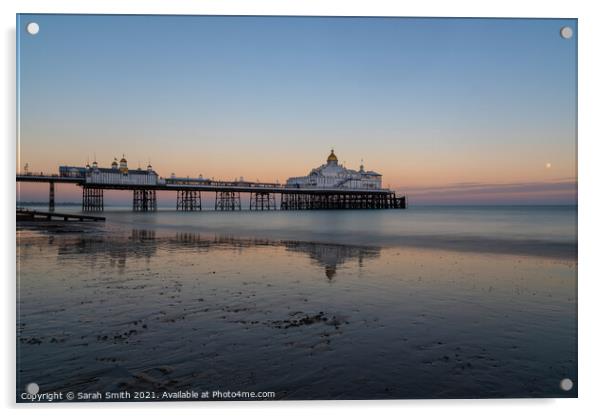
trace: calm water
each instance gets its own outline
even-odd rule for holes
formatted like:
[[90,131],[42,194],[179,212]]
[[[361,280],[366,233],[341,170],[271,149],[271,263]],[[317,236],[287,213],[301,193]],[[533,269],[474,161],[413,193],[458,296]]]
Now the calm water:
[[[106,224],[34,225],[19,226],[17,267],[19,271],[17,394],[29,381],[38,383],[42,391],[151,390],[155,391],[202,390],[274,391],[281,399],[415,398],[577,396],[576,208],[565,207],[449,208],[415,207],[405,211],[222,212],[181,213],[169,210],[145,215],[121,209],[106,210]],[[559,381],[570,377],[576,384],[571,392],[560,391]],[[58,212],[74,210],[57,206]]]

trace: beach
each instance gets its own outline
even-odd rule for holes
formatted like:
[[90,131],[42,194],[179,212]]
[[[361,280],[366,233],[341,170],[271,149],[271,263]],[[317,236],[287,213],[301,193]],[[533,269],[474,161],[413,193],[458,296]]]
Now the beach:
[[[575,397],[577,393],[577,256],[575,207],[515,207],[497,208],[457,207],[387,211],[235,213],[180,213],[173,211],[137,214],[118,208],[105,211],[106,224],[73,223],[50,228],[41,224],[18,224],[17,239],[18,300],[17,305],[17,392],[29,382],[36,382],[42,392],[168,391],[203,390],[274,392],[276,399],[329,399]],[[568,393],[558,386],[562,378],[571,378],[575,385]]]

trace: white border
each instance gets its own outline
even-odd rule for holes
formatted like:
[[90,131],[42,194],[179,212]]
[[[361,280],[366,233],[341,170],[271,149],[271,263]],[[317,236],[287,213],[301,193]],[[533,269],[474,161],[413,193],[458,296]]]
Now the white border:
[[[49,0],[5,0],[0,3],[3,34],[1,70],[4,97],[0,102],[4,137],[2,150],[4,173],[0,208],[1,240],[0,254],[4,268],[3,281],[3,295],[4,307],[2,349],[3,372],[0,381],[1,404],[10,414],[69,415],[100,415],[121,410],[150,416],[171,414],[210,415],[229,415],[233,412],[253,416],[275,415],[342,414],[357,416],[372,412],[389,415],[407,415],[484,416],[488,417],[532,413],[558,416],[594,414],[601,374],[600,345],[601,275],[596,261],[600,258],[600,249],[602,190],[597,169],[601,152],[600,99],[602,22],[594,1],[557,0],[541,1],[512,0],[498,1],[430,0],[409,2],[378,0],[280,0],[170,0],[91,0],[85,1]],[[389,401],[241,403],[191,403],[63,405],[14,405],[15,303],[15,251],[14,228],[15,184],[12,180],[15,170],[15,144],[15,14],[19,13],[33,13],[228,14],[400,16],[553,17],[579,19],[579,281],[579,399],[547,400],[483,400]]]

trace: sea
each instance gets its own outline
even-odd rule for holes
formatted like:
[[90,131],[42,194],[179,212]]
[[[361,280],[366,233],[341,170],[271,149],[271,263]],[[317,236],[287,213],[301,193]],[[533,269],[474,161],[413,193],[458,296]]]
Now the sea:
[[[110,393],[143,391],[146,400],[162,400],[162,393],[206,392],[210,399],[225,399],[214,393],[240,393],[233,399],[379,399],[577,397],[577,206],[412,206],[406,210],[218,211],[179,212],[166,206],[153,213],[133,213],[129,207],[105,206],[106,222],[17,222],[17,402],[29,383],[36,383],[42,392]],[[56,206],[56,212],[78,212],[80,207]]]

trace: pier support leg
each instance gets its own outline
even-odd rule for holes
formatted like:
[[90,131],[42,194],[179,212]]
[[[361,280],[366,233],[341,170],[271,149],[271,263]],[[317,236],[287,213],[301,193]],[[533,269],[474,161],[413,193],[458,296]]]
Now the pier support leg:
[[99,188],[90,187],[84,186],[82,189],[82,211],[86,212],[91,211],[103,211],[104,207],[103,194],[103,189]]
[[199,211],[202,209],[201,200],[201,192],[192,190],[178,190],[177,193],[177,207],[176,207],[178,211]]
[[228,191],[222,191],[220,192],[216,192],[215,210],[228,211],[241,210],[240,192]]
[[49,182],[49,212],[54,212],[55,208],[55,184],[53,181]]
[[264,192],[251,192],[250,195],[250,199],[249,210],[276,210],[276,201],[274,193]]
[[133,211],[147,212],[150,211],[156,211],[157,202],[156,195],[156,190],[137,189],[133,189]]

